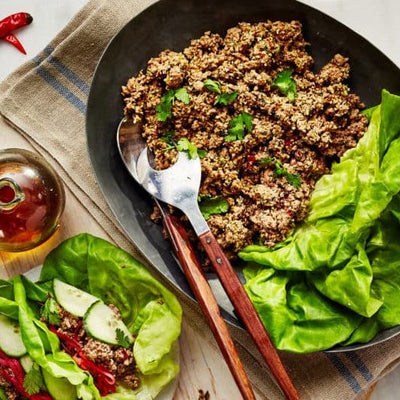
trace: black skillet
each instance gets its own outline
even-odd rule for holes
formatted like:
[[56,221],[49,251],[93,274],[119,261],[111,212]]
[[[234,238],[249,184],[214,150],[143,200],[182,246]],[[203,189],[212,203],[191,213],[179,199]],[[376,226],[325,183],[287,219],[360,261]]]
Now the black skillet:
[[[167,48],[179,52],[189,45],[191,39],[198,38],[207,30],[224,35],[227,29],[242,21],[255,22],[268,20],[301,21],[305,38],[311,43],[310,52],[315,61],[316,71],[338,53],[350,58],[351,68],[350,86],[368,107],[379,103],[381,89],[385,88],[394,93],[400,93],[400,70],[384,55],[366,40],[336,20],[308,6],[293,0],[200,0],[161,0],[134,18],[112,39],[99,62],[92,83],[87,106],[86,126],[89,155],[100,187],[113,213],[129,237],[154,267],[158,269],[169,281],[187,295],[193,297],[185,278],[177,264],[169,244],[162,235],[161,228],[150,221],[149,216],[153,206],[149,197],[131,178],[120,159],[115,140],[115,132],[124,111],[119,87],[145,67],[148,60]],[[230,304],[214,276],[210,274],[208,278],[215,291],[224,316],[231,324],[241,326],[234,314]],[[368,345],[383,341],[400,332],[400,327],[395,327],[377,335]],[[344,349],[350,351],[367,345],[354,345]]]

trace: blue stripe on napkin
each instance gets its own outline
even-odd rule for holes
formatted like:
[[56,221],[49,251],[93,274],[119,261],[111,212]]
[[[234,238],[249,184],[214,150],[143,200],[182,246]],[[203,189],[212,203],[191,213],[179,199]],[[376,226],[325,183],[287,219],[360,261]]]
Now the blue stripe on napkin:
[[50,54],[47,60],[51,65],[52,65],[64,76],[79,89],[86,95],[88,95],[89,94],[90,86],[65,65],[57,58],[56,58],[51,55]]
[[41,65],[36,67],[36,72],[51,86],[60,94],[79,110],[80,112],[84,114],[86,110],[86,104],[82,101],[74,94],[70,91],[61,83],[45,68]]
[[33,58],[33,60],[37,65],[36,70],[37,74],[73,105],[82,113],[84,114],[86,110],[86,104],[60,82],[57,79],[54,75],[43,66],[43,61],[46,61],[57,69],[65,78],[86,95],[88,95],[90,88],[84,81],[58,59],[52,56],[53,49],[51,46],[47,46],[40,54]]
[[327,357],[332,363],[338,371],[347,382],[351,388],[356,394],[362,391],[362,389],[360,385],[356,379],[340,358],[337,355],[329,353],[325,353]]
[[346,352],[345,355],[356,367],[360,372],[363,377],[367,382],[371,382],[374,378],[373,374],[371,373],[366,365],[358,355],[354,352]]

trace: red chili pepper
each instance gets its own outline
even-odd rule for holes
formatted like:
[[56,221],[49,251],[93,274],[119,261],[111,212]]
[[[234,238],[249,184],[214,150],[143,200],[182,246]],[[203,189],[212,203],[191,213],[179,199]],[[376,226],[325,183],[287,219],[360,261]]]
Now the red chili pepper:
[[26,54],[25,50],[19,40],[11,33],[16,29],[23,27],[31,23],[33,19],[31,15],[24,12],[19,12],[21,13],[16,13],[9,16],[5,18],[0,21],[0,38],[12,44],[13,45],[24,54]]
[[15,46],[18,50],[24,54],[26,54],[26,52],[20,41],[19,41],[15,35],[11,34],[8,35],[3,38],[3,39],[9,43]]
[[27,13],[23,12],[19,12],[21,13],[16,13],[9,16],[0,21],[0,37],[2,38],[12,32],[16,29],[23,27],[31,23],[33,19],[31,15]]
[[247,163],[247,167],[250,171],[252,169],[254,164],[256,161],[256,157],[253,155],[248,155],[246,159]]

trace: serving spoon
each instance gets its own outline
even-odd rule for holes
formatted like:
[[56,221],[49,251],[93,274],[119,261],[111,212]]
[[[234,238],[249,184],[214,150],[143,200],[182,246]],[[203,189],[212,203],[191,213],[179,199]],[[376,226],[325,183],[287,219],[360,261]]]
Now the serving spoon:
[[[168,212],[168,208],[156,198],[153,198],[162,215],[164,225],[167,231],[175,253],[177,256],[190,286],[200,306],[228,366],[242,395],[244,400],[256,400],[255,396],[245,369],[241,361],[225,321],[221,316],[218,303],[204,274],[200,263],[197,258],[186,231],[179,220]],[[141,123],[134,123],[131,119],[123,118],[120,123],[117,132],[117,145],[122,159],[126,167],[134,179],[139,182],[137,167],[137,160],[143,150],[147,148],[144,140],[141,135]]]
[[[162,170],[154,170],[150,164],[148,149],[141,135],[141,124],[130,119],[122,119],[117,132],[117,141],[119,150],[125,164],[132,175],[142,187],[156,199],[180,209],[187,216],[207,255],[216,273],[238,316],[252,338],[267,364],[281,389],[288,399],[293,400],[301,399],[286,370],[271,340],[235,271],[210,230],[199,208],[197,199],[201,180],[201,166],[199,157],[192,159],[185,152],[179,152],[177,161],[169,168]],[[193,290],[197,295],[204,296],[205,305],[200,303],[204,313],[209,313],[208,304],[210,299],[216,303],[215,308],[219,315],[212,314],[209,323],[213,324],[216,317],[221,318],[218,305],[205,277],[201,272],[204,285]],[[238,387],[244,378],[248,381],[247,375],[235,376],[235,366],[227,361]],[[241,391],[245,399],[254,397],[254,393],[247,388],[246,395]],[[225,342],[220,343],[220,338],[216,336],[219,346],[225,346]],[[202,269],[198,262],[194,262],[196,269]],[[184,257],[187,253],[178,254],[179,260]],[[236,352],[235,361],[239,360],[241,368],[243,367]],[[206,288],[210,292],[206,296],[203,292]],[[197,286],[198,281],[190,283]],[[182,264],[185,274],[187,272]]]

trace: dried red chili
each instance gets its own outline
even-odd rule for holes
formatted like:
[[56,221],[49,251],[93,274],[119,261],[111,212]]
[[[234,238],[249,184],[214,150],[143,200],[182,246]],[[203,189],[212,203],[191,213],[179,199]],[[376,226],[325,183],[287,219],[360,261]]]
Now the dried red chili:
[[31,23],[33,19],[31,15],[27,13],[23,12],[19,12],[21,13],[16,13],[9,16],[0,21],[0,37],[2,38],[10,33],[16,29],[23,27]]
[[3,39],[9,43],[15,46],[18,50],[24,54],[26,54],[26,52],[20,41],[19,41],[15,35],[11,34],[8,35],[3,38]]
[[19,12],[11,15],[5,18],[0,21],[0,38],[8,42],[13,45],[19,50],[23,53],[26,54],[25,50],[19,40],[11,33],[16,29],[23,27],[30,24],[33,19],[31,15],[27,13],[23,12]]

